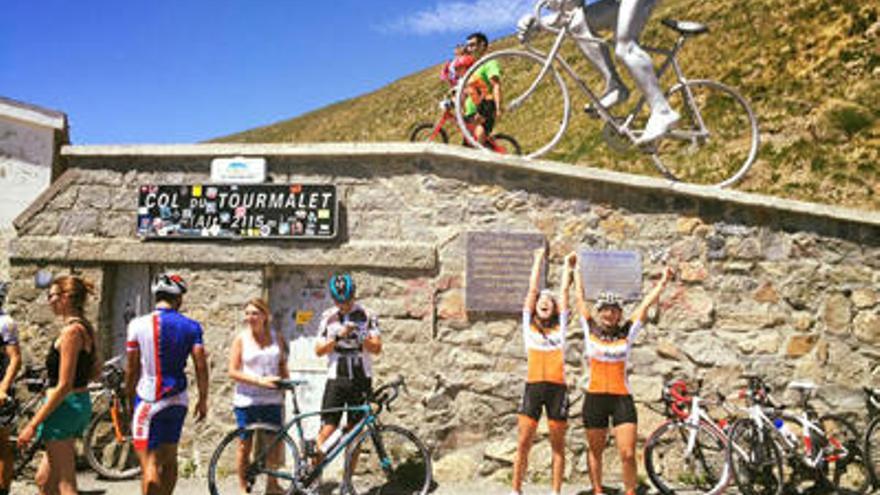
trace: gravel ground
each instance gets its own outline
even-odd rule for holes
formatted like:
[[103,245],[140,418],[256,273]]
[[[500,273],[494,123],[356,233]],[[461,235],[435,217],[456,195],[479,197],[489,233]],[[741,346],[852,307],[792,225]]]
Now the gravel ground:
[[[140,494],[140,486],[138,481],[109,482],[96,479],[95,474],[88,472],[82,472],[78,478],[78,486],[80,495],[113,495],[117,494],[136,495]],[[431,495],[508,495],[510,491],[509,486],[487,482],[469,482],[438,485]],[[202,479],[182,479],[178,482],[174,495],[203,495],[208,493],[207,482]],[[24,495],[35,495],[37,492],[32,482],[22,483],[13,483],[12,493]],[[564,487],[562,495],[586,495],[590,493],[586,486],[579,484]],[[549,486],[526,485],[523,495],[535,495],[550,494]],[[334,484],[326,483],[321,491],[321,495],[339,494],[339,490]],[[613,490],[605,490],[609,495],[613,495]]]

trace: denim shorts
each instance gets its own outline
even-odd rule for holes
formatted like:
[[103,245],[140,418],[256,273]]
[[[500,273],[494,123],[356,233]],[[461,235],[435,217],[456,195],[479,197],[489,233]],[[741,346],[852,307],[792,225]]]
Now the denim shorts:
[[[266,423],[279,426],[282,426],[283,407],[279,404],[271,404],[267,405],[258,405],[243,407],[235,407],[234,412],[237,424],[240,429],[254,423]],[[247,432],[243,432],[238,436],[242,439],[246,439],[250,436]]]

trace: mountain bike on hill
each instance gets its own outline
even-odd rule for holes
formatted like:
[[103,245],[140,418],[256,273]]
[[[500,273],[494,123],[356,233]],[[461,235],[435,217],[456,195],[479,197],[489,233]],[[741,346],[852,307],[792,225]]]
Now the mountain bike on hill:
[[[453,97],[446,97],[439,103],[440,113],[436,121],[432,123],[428,122],[417,124],[410,135],[410,142],[441,142],[445,144],[449,142],[449,137],[445,127],[447,122],[454,119],[454,104]],[[498,133],[488,136],[483,147],[497,153],[521,155],[521,149],[516,139],[507,134]],[[473,135],[474,129],[473,124],[466,124],[467,134]],[[465,145],[471,146],[466,140]]]
[[[280,380],[276,382],[279,388],[292,392],[293,416],[283,427],[258,422],[235,430],[222,439],[212,456],[208,470],[209,489],[212,495],[239,494],[237,471],[244,474],[249,493],[261,493],[268,487],[275,493],[300,495],[317,493],[317,482],[327,467],[340,455],[344,453],[343,492],[352,495],[377,495],[382,494],[427,495],[432,483],[431,455],[415,434],[399,426],[382,424],[378,416],[395,401],[405,384],[401,377],[374,390],[369,403],[358,406],[328,409],[301,414],[296,397],[296,388],[308,382],[293,380]],[[350,430],[334,439],[333,435],[319,449],[312,441],[304,439],[303,419],[334,411],[345,411],[364,415]],[[239,437],[256,436],[250,459],[239,459],[237,446]],[[287,459],[279,459],[278,451],[281,446]]]
[[[528,135],[521,135],[519,143],[526,157],[533,158],[546,154],[559,143],[569,124],[572,103],[563,74],[567,74],[590,102],[590,113],[604,124],[602,136],[612,150],[624,152],[634,150],[649,154],[655,167],[670,180],[699,184],[729,186],[742,179],[754,162],[758,152],[759,138],[757,119],[745,98],[732,88],[716,81],[703,79],[690,80],[684,75],[677,57],[687,40],[708,32],[707,26],[694,22],[665,19],[661,22],[679,35],[671,48],[641,47],[647,51],[665,57],[656,72],[658,81],[671,67],[675,82],[664,91],[672,110],[681,115],[677,127],[647,144],[638,144],[649,112],[646,99],[643,95],[626,114],[613,113],[561,55],[562,43],[567,39],[608,46],[604,39],[574,34],[568,26],[573,14],[564,12],[551,24],[542,19],[542,11],[549,0],[540,0],[535,4],[534,19],[519,36],[524,48],[498,51],[481,58],[462,76],[455,102],[456,121],[461,129],[466,129],[463,83],[488,64],[499,64],[505,68],[504,91],[504,119],[495,126],[499,129],[528,129]],[[552,46],[545,52],[532,45],[537,30],[556,34]],[[464,137],[472,146],[486,148],[465,132]]]

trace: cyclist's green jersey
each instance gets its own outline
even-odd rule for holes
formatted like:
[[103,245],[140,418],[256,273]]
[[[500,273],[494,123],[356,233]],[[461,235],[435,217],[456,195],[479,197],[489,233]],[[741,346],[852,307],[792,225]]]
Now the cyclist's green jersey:
[[[480,93],[484,98],[491,95],[491,90],[492,86],[491,79],[496,78],[501,79],[501,69],[496,59],[488,62],[481,65],[468,82],[467,85]],[[477,112],[477,102],[476,104],[470,96],[465,99],[465,116],[469,117]]]

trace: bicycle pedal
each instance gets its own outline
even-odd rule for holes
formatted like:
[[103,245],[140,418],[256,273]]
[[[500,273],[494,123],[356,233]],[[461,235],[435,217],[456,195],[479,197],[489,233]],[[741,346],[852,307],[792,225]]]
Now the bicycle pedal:
[[589,104],[588,104],[584,106],[583,110],[586,115],[591,118],[595,119],[599,119],[600,115],[597,109],[591,105]]

